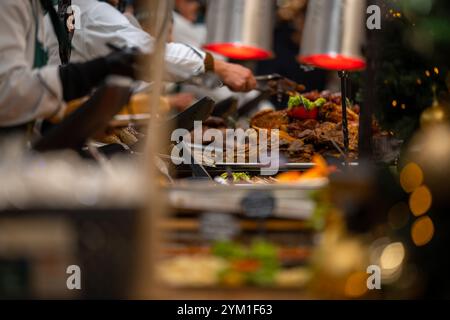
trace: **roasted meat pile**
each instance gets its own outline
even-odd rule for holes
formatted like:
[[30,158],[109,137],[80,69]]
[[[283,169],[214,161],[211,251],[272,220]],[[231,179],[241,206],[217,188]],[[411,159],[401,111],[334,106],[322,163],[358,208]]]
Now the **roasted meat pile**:
[[[317,119],[298,119],[290,117],[287,110],[275,111],[263,111],[255,115],[251,121],[251,126],[255,128],[278,129],[283,133],[280,136],[280,149],[288,158],[290,162],[311,162],[312,156],[317,153],[327,156],[341,157],[339,149],[343,150],[344,146],[342,128],[342,119],[341,98],[340,94],[332,94],[329,92],[322,92],[314,91],[302,95],[312,101],[322,98],[326,99],[326,103],[319,109]],[[349,157],[352,159],[357,159],[358,143],[359,106],[354,106],[348,109],[349,145]]]
[[[250,122],[250,126],[255,129],[280,129],[280,152],[292,163],[312,162],[313,154],[319,154],[326,157],[342,158],[344,147],[342,124],[342,110],[340,93],[336,93],[312,91],[301,95],[303,99],[310,101],[322,100],[314,118],[304,119],[292,116],[292,112],[288,109],[278,111],[266,110],[260,112],[253,116]],[[347,112],[349,136],[349,159],[355,161],[358,157],[359,106],[348,103]],[[226,123],[221,118],[211,118],[203,123],[203,130],[214,128],[224,132],[227,128]],[[258,150],[250,149],[246,142],[234,155],[236,160],[239,155],[245,155],[245,160],[254,159],[255,153],[261,148],[267,147],[264,143],[261,147],[258,143]],[[374,121],[372,127],[375,139],[389,134],[380,130],[378,124]],[[225,159],[227,146],[223,140]],[[211,140],[204,140],[203,144],[210,144]],[[186,139],[192,139],[192,135]]]

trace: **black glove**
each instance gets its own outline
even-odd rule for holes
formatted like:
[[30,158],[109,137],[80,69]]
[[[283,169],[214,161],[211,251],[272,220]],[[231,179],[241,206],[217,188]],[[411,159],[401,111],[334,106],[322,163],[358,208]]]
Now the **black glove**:
[[134,48],[118,49],[104,57],[95,59],[84,63],[71,63],[61,66],[59,70],[63,89],[63,97],[65,101],[70,101],[84,96],[90,93],[90,91],[99,85],[108,75],[117,75],[129,77],[135,79],[137,72],[135,71],[137,62],[140,55],[138,50]]
[[115,49],[112,53],[105,57],[106,63],[109,70],[109,74],[119,75],[128,77],[136,79],[136,66],[138,59],[140,55],[139,50],[135,48],[124,48],[122,49]]

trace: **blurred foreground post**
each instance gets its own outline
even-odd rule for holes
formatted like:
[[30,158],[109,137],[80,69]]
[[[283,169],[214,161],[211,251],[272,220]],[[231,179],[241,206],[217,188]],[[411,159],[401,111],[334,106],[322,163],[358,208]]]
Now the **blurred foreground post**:
[[155,0],[146,0],[149,14],[148,24],[143,25],[144,30],[150,33],[155,39],[153,55],[147,61],[143,61],[142,65],[146,66],[142,71],[144,78],[151,79],[152,85],[152,93],[149,106],[151,115],[147,135],[147,142],[144,160],[144,173],[148,179],[147,190],[148,194],[147,198],[148,200],[146,208],[140,215],[138,226],[137,245],[136,251],[137,263],[134,274],[134,282],[132,286],[131,298],[140,299],[148,299],[152,297],[151,289],[153,286],[153,269],[157,255],[156,248],[153,244],[160,241],[157,224],[164,212],[166,208],[163,191],[159,188],[157,172],[154,159],[161,149],[162,145],[160,137],[164,136],[165,130],[157,120],[159,111],[160,98],[163,88],[163,81],[165,46],[168,33],[168,28],[172,13],[173,7],[173,0],[167,0],[163,1]]

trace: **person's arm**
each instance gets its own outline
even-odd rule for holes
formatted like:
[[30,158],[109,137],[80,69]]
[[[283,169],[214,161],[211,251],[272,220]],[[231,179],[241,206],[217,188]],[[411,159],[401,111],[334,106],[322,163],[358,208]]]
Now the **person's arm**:
[[0,28],[2,35],[0,39],[0,126],[11,126],[23,124],[36,119],[49,117],[63,111],[62,94],[62,89],[57,66],[51,66],[33,70],[26,56],[27,45],[27,37],[30,31],[35,29],[33,23],[34,19],[31,9],[31,1],[3,0],[0,12]]
[[70,101],[85,96],[94,88],[100,85],[108,75],[117,75],[136,79],[137,73],[136,69],[140,54],[134,49],[128,48],[119,51],[115,51],[104,57],[97,58],[83,63],[70,63],[59,67],[59,72],[63,87],[63,96],[65,101]]
[[256,80],[251,70],[238,64],[230,63],[220,60],[214,60],[214,71],[222,80],[232,91],[241,92],[248,92],[256,88]]
[[[108,46],[109,43],[119,48],[126,47],[135,47],[143,53],[151,53],[153,44],[153,41],[149,35],[141,29],[134,27],[124,15],[112,6],[106,3],[98,2],[93,6],[85,8],[81,7],[82,13],[82,18],[81,29],[75,31],[73,41],[74,50],[79,54],[82,53],[83,60],[90,60],[110,54],[111,50]],[[80,60],[74,62],[84,62]]]
[[205,52],[196,48],[186,45],[178,43],[170,43],[166,45],[165,62],[166,74],[166,80],[174,82],[179,82],[204,73],[212,70],[206,70],[205,60],[207,56]]
[[240,65],[226,62],[226,61],[214,59],[212,55],[199,49],[189,46],[177,43],[171,43],[166,46],[166,70],[170,79],[174,82],[181,81],[206,72],[214,72],[220,77],[224,84],[234,91],[243,91],[245,92],[253,90],[256,86],[256,81],[251,70]]
[[[89,18],[85,19],[81,30],[76,30],[74,38],[75,48],[87,53],[90,58],[96,58],[105,55],[109,52],[108,43],[111,43],[118,47],[134,47],[147,54],[152,53],[154,49],[154,39],[147,33],[143,30],[132,25],[128,19],[122,14],[111,6],[105,3],[99,3],[96,7],[91,9],[87,14]],[[201,74],[206,71],[215,71],[224,82],[231,89],[235,91],[249,91],[253,89],[256,84],[254,80],[252,72],[248,69],[238,65],[212,59],[214,68],[208,70],[207,53],[197,48],[178,43],[170,43],[166,45],[165,64],[166,72],[165,81],[180,82]]]
[[[83,13],[84,17],[81,31],[76,29],[73,41],[74,50],[73,57],[78,62],[85,61],[87,58],[92,59],[107,55],[110,51],[107,45],[109,42],[117,47],[134,47],[138,49],[143,53],[148,54],[152,53],[154,49],[154,39],[145,31],[135,26],[121,13],[111,6],[105,3],[99,3],[94,7],[90,8],[87,12]],[[166,47],[165,61],[166,65],[166,71],[165,80],[175,82],[186,80],[194,76],[204,72],[204,61],[205,53],[200,50],[178,43],[169,43]]]

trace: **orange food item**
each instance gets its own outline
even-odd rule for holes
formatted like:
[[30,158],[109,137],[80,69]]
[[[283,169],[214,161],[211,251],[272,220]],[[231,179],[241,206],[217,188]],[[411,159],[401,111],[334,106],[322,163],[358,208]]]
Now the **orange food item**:
[[326,177],[335,170],[335,167],[330,167],[322,156],[316,153],[313,157],[313,162],[315,165],[314,167],[304,172],[294,171],[282,173],[277,176],[276,180],[281,183],[296,183],[300,182],[304,180],[319,178],[324,178]]
[[302,175],[302,173],[298,171],[293,171],[291,172],[287,172],[277,175],[276,180],[279,182],[287,183],[298,182]]
[[232,269],[236,271],[243,272],[253,272],[257,270],[261,267],[261,262],[257,260],[254,260],[249,259],[245,260],[237,260],[232,262]]
[[229,271],[223,276],[222,280],[222,284],[226,286],[226,287],[237,288],[243,286],[245,283],[245,277],[243,273],[236,271]]

